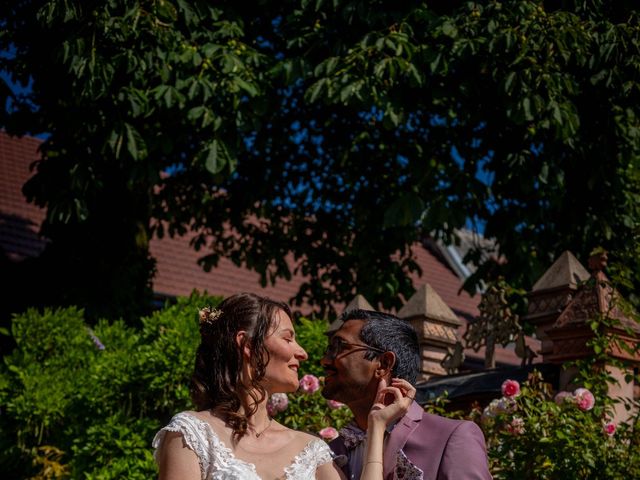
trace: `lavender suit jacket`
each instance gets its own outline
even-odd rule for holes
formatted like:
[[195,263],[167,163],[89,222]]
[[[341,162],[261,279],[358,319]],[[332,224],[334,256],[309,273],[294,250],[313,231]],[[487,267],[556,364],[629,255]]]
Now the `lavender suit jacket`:
[[[412,463],[424,472],[423,480],[488,480],[492,478],[489,471],[484,436],[479,427],[474,422],[449,419],[439,416],[426,413],[415,401],[407,413],[395,426],[385,443],[384,458],[384,479],[392,480],[398,453],[400,449]],[[336,455],[349,455],[342,438],[338,437],[329,444]],[[348,479],[350,476],[349,465],[347,464],[342,467]]]

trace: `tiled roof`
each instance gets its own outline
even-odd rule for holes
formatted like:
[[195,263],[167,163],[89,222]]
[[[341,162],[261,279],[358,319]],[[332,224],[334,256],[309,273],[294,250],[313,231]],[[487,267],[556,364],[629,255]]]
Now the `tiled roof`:
[[151,255],[157,260],[157,273],[154,279],[154,293],[165,296],[180,296],[189,295],[194,288],[200,291],[206,291],[211,294],[226,296],[242,291],[256,293],[288,302],[297,292],[304,279],[299,276],[294,276],[291,281],[278,281],[275,286],[261,287],[259,274],[235,265],[229,260],[221,257],[218,266],[206,273],[197,263],[198,258],[202,257],[205,253],[196,251],[189,244],[190,236],[174,237],[175,238],[152,239],[150,243]]
[[[254,292],[288,302],[296,293],[305,279],[296,275],[289,281],[280,280],[273,286],[261,287],[258,274],[235,265],[227,259],[222,258],[217,267],[206,273],[197,263],[197,259],[204,254],[196,251],[189,245],[190,236],[174,238],[151,239],[150,250],[157,263],[157,271],[154,281],[154,292],[160,296],[170,297],[188,295],[195,289],[217,295],[227,296],[240,291]],[[31,175],[29,165],[39,158],[38,148],[40,140],[28,137],[14,138],[0,131],[0,246],[10,258],[17,260],[38,255],[42,250],[44,243],[37,234],[38,228],[45,216],[43,210],[26,202],[20,188]],[[428,282],[463,323],[459,330],[462,335],[467,322],[478,315],[479,296],[472,297],[466,292],[460,291],[461,281],[440,257],[421,244],[415,243],[411,249],[423,272],[422,277],[413,274],[412,279],[416,287]],[[497,348],[497,359],[499,363],[515,364],[519,361],[512,350]],[[467,351],[467,356],[478,359],[484,352]]]
[[44,243],[38,235],[39,227],[45,216],[44,211],[40,208],[27,202],[21,191],[22,187],[31,175],[30,164],[39,158],[38,149],[41,141],[37,139],[28,137],[18,138],[11,137],[0,131],[0,247],[11,260],[18,260],[39,255],[44,247]]

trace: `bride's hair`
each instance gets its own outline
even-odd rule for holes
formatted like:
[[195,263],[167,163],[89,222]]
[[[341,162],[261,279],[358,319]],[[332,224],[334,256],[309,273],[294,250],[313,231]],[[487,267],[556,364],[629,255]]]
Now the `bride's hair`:
[[[224,419],[233,430],[235,436],[240,437],[246,433],[248,418],[257,411],[257,405],[264,400],[267,393],[260,383],[265,374],[265,370],[269,360],[269,354],[264,344],[265,337],[272,330],[278,310],[284,311],[288,316],[293,317],[287,304],[249,293],[240,293],[227,298],[216,308],[205,308],[200,311],[200,326],[201,342],[196,352],[195,367],[190,389],[192,400],[198,410],[212,409]],[[252,353],[248,361],[252,373],[249,385],[243,384],[241,376],[244,361],[243,348],[247,345]],[[254,403],[250,410],[240,414],[241,396],[250,395]],[[246,330],[245,343],[239,347],[236,342],[236,333],[242,330]]]

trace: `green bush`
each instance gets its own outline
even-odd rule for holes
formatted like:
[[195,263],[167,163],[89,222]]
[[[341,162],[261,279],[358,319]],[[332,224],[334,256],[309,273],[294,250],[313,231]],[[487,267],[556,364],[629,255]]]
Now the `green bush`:
[[156,475],[150,443],[156,431],[177,412],[191,407],[188,390],[195,352],[199,340],[197,308],[207,304],[216,304],[221,300],[195,294],[143,319],[141,328],[131,328],[121,321],[112,322],[100,321],[91,331],[85,324],[82,311],[76,308],[27,312],[14,318],[11,332],[18,347],[4,359],[0,376],[0,471],[9,472],[9,478],[57,478],[55,471],[66,477],[103,479],[128,478],[150,478]]
[[301,363],[301,371],[318,376],[322,376],[324,372],[320,362],[326,348],[328,340],[325,334],[328,327],[328,322],[320,320],[311,320],[303,317],[297,320],[295,327],[296,331],[296,338],[298,342],[306,351],[309,356],[308,361]]

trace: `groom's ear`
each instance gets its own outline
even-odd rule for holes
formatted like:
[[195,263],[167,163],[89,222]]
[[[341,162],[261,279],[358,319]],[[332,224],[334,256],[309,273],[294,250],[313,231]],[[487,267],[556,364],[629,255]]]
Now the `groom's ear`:
[[375,373],[377,378],[382,378],[390,376],[392,372],[396,362],[396,356],[394,352],[388,351],[378,357],[379,361],[379,365]]

